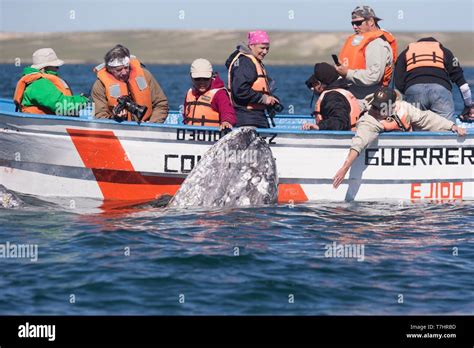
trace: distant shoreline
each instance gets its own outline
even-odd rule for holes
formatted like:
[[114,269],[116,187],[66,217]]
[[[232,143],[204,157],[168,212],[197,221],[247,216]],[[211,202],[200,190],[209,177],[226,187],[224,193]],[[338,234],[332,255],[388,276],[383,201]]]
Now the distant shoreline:
[[[21,66],[31,64],[31,55],[37,49],[43,47],[51,47],[55,49],[59,57],[69,64],[100,64],[106,51],[118,43],[125,45],[146,64],[189,64],[193,59],[201,57],[206,58],[215,64],[223,64],[239,42],[245,40],[246,31],[200,30],[136,30],[130,31],[75,32],[59,33],[0,33],[0,63],[13,64],[20,59]],[[323,61],[331,62],[331,53],[338,53],[350,32],[269,31],[271,42],[271,50],[265,61],[269,65],[309,65]],[[474,66],[474,36],[472,32],[445,32],[431,33],[393,32],[398,41],[398,51],[401,52],[408,44],[422,37],[432,36],[436,38],[457,56],[462,66]]]

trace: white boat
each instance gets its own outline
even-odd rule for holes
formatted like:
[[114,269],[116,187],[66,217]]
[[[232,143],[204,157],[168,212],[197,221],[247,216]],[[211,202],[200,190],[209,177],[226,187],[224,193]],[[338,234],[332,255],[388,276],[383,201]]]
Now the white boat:
[[[0,99],[0,183],[13,191],[44,197],[81,197],[98,199],[106,203],[122,201],[148,201],[166,194],[173,195],[189,172],[209,147],[222,136],[216,128],[179,125],[179,113],[171,112],[165,124],[142,124],[91,119],[86,113],[80,117],[70,117],[17,113],[11,100]],[[277,128],[259,130],[260,135],[267,139],[275,156],[279,175],[279,203],[292,203],[321,200],[340,201],[354,201],[382,200],[447,202],[473,199],[474,185],[474,132],[470,128],[466,137],[459,137],[452,133],[418,132],[395,132],[383,134],[358,158],[341,186],[336,191],[332,186],[332,178],[347,156],[353,133],[348,131],[301,131],[301,122],[310,120],[309,116],[281,115],[276,117]]]

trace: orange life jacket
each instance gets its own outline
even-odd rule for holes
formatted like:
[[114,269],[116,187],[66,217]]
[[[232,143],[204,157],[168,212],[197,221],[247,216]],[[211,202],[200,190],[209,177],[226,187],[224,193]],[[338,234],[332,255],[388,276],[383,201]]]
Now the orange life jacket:
[[443,69],[445,69],[444,60],[444,53],[441,47],[439,42],[434,42],[422,41],[409,44],[408,49],[406,53],[406,70],[409,71],[416,68],[423,67],[433,67]]
[[193,93],[192,87],[187,91],[186,100],[186,108],[184,111],[184,122],[188,125],[211,126],[218,126],[220,122],[220,113],[212,109],[211,105],[214,97],[216,93],[225,88],[217,88],[208,90],[197,98]]
[[[233,67],[236,60],[242,55],[248,57],[252,61],[256,68],[257,74],[257,79],[253,83],[251,87],[252,90],[268,95],[270,94],[270,89],[269,87],[267,74],[265,68],[261,62],[257,58],[250,54],[239,52],[232,61],[229,66],[228,73],[228,87],[229,93],[231,90],[231,70]],[[254,103],[247,104],[247,109],[252,110],[265,110],[267,105]]]
[[52,82],[57,89],[62,93],[67,96],[73,96],[70,88],[65,81],[56,75],[49,74],[40,72],[35,72],[30,74],[25,75],[18,81],[14,95],[13,99],[19,111],[24,113],[41,114],[54,114],[54,111],[40,105],[36,106],[24,106],[20,103],[22,103],[23,96],[26,89],[33,82],[42,78],[46,79]]
[[[112,109],[116,106],[118,97],[126,95],[130,95],[135,103],[147,107],[147,110],[141,121],[146,121],[150,118],[152,111],[151,89],[146,80],[144,72],[139,60],[135,57],[131,55],[130,66],[130,73],[128,82],[125,82],[118,80],[111,74],[107,71],[104,62],[94,68],[98,78],[105,86],[107,100],[109,108]],[[132,115],[128,112],[128,121],[132,121]]]
[[378,30],[361,34],[353,34],[347,39],[339,55],[339,61],[350,69],[356,70],[359,69],[366,69],[366,62],[365,51],[368,44],[374,40],[383,36],[390,45],[392,49],[393,63],[385,67],[384,75],[381,84],[388,87],[397,57],[397,44],[396,40],[392,34],[379,28]]
[[315,107],[315,115],[317,123],[321,122],[324,118],[324,115],[321,115],[320,111],[321,109],[321,104],[326,93],[334,91],[338,92],[346,98],[350,105],[350,122],[351,130],[355,131],[355,127],[358,120],[361,112],[359,104],[353,94],[347,90],[340,88],[328,90],[322,92],[317,101]]
[[384,127],[384,131],[388,132],[391,131],[412,131],[412,128],[410,120],[407,110],[403,109],[402,109],[397,112],[397,114],[402,124],[404,129],[401,128],[395,120],[394,118],[390,117],[388,117],[384,120],[379,121],[383,126]]

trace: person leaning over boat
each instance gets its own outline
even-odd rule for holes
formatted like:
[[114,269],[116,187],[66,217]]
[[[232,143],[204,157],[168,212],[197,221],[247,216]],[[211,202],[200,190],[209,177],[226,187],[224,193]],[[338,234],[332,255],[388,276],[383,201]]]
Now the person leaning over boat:
[[346,79],[340,77],[335,68],[329,64],[324,62],[315,64],[314,69],[314,73],[306,82],[307,86],[319,95],[313,114],[316,119],[316,124],[304,123],[303,130],[348,130],[355,129],[355,126],[361,112],[359,104],[356,98],[348,90],[350,85]]
[[153,76],[140,62],[135,56],[130,55],[130,51],[125,47],[121,45],[117,45],[106,53],[103,63],[94,68],[97,75],[97,79],[93,85],[91,95],[95,104],[95,118],[127,118],[129,122],[133,119],[131,113],[124,109],[117,115],[114,114],[114,108],[118,103],[118,98],[125,96],[129,96],[136,104],[147,107],[147,110],[141,121],[146,121],[154,123],[163,123],[168,115],[168,100],[160,86]]
[[184,123],[188,125],[211,126],[219,126],[221,130],[225,128],[230,129],[236,124],[236,120],[235,111],[232,105],[228,94],[223,82],[220,78],[217,72],[213,72],[212,64],[208,60],[200,58],[193,61],[190,70],[190,75],[193,87],[188,90],[185,98],[184,111]]
[[465,107],[463,114],[468,114],[472,107],[471,90],[464,76],[463,71],[458,60],[449,49],[446,48],[435,39],[431,37],[427,37],[410,44],[399,56],[397,60],[394,78],[395,86],[405,95],[405,101],[415,104],[423,110],[430,110],[439,114],[447,119],[454,120],[455,109],[452,91],[452,86],[451,81],[459,87],[463,98]]
[[386,87],[380,87],[374,94],[369,110],[363,114],[357,124],[356,134],[352,139],[352,143],[351,148],[343,166],[338,170],[333,179],[333,187],[336,188],[342,183],[347,172],[359,154],[383,132],[391,131],[410,130],[413,125],[417,130],[436,131],[451,131],[461,136],[466,135],[466,129],[458,127],[451,121],[437,114],[430,111],[424,111],[417,108],[406,102],[401,100],[401,95],[390,88]]
[[228,69],[228,88],[231,94],[231,99],[236,110],[237,120],[237,126],[253,126],[261,128],[269,128],[269,126],[265,111],[269,107],[273,105],[279,104],[279,100],[275,97],[271,95],[268,76],[262,61],[269,51],[270,45],[269,35],[264,31],[253,31],[248,33],[248,42],[239,44],[234,52],[230,55],[225,64]]
[[395,39],[392,34],[380,28],[378,24],[381,18],[377,17],[373,9],[368,6],[357,6],[352,13],[352,24],[355,34],[348,37],[339,55],[340,66],[336,66],[338,73],[353,83],[351,91],[358,99],[362,99],[373,92],[382,85],[387,87],[390,81],[394,65],[397,55],[397,44]]
[[35,51],[32,58],[33,62],[32,66],[24,68],[23,75],[17,84],[14,96],[14,101],[18,111],[25,113],[42,114],[52,114],[74,116],[78,115],[80,109],[88,103],[88,99],[81,95],[72,95],[71,89],[65,81],[58,74],[59,67],[63,65],[64,61],[59,59],[52,48],[42,48]]

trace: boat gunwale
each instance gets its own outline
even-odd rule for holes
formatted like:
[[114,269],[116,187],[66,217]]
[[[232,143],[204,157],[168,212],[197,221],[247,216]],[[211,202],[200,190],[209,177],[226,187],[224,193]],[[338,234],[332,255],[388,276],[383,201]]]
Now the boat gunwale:
[[[49,120],[57,120],[83,123],[87,125],[97,123],[103,125],[122,126],[126,126],[156,129],[180,129],[199,130],[216,131],[216,127],[180,125],[157,123],[147,123],[147,124],[127,121],[119,122],[108,119],[99,119],[52,115],[40,115],[2,110],[0,105],[0,116],[4,115],[12,117],[16,117],[24,119]],[[276,127],[274,128],[257,128],[258,133],[271,135],[278,134],[303,135],[310,135],[314,136],[321,135],[344,136],[350,135],[351,137],[356,133],[352,131],[343,131],[321,130],[316,131],[310,130],[290,130]],[[388,132],[379,134],[382,137],[448,137],[457,137],[457,135],[451,132],[412,131],[414,132]],[[285,118],[312,119],[312,116],[302,115],[277,115],[278,118]],[[466,127],[466,137],[471,138],[474,134],[474,130]],[[12,104],[13,102],[5,98],[0,98],[0,103],[7,103]],[[180,112],[172,111],[168,114],[178,114]]]

